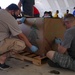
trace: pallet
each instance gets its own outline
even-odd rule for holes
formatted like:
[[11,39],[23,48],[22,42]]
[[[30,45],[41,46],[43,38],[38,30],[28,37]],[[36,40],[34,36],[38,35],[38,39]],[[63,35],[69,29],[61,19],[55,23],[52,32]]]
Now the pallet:
[[40,56],[33,53],[25,52],[21,52],[23,53],[18,53],[17,55],[17,53],[11,56],[11,57],[22,60],[22,61],[26,61],[24,60],[29,61],[36,65],[41,65],[45,63],[46,63],[47,59],[47,57],[45,56]]

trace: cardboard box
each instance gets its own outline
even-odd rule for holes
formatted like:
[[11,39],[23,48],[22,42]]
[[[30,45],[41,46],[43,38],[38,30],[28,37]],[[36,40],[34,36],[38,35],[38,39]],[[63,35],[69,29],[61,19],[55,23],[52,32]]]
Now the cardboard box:
[[[62,19],[58,19],[46,18],[27,18],[25,22],[25,24],[21,24],[20,27],[21,28],[23,32],[27,37],[31,43],[39,48],[39,50],[34,54],[37,54],[43,56],[47,53],[46,52],[52,49],[52,50],[56,50],[57,48],[57,47],[53,42],[54,38],[57,37],[63,39],[63,36],[65,29],[64,25],[63,27]],[[24,50],[30,51],[28,52],[31,52],[28,47]]]

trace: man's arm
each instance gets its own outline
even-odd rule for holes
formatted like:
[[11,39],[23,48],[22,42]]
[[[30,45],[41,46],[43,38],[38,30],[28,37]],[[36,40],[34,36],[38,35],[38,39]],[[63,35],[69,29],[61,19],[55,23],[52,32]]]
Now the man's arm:
[[30,43],[26,36],[22,33],[21,33],[17,36],[22,40],[23,40],[28,47],[29,47],[32,52],[36,52],[38,49],[38,48]]
[[20,33],[18,36],[20,39],[24,41],[26,45],[30,48],[32,45],[27,38],[23,33]]
[[62,45],[58,44],[58,52],[62,53],[66,53],[67,52],[67,48],[63,47]]
[[62,40],[59,38],[55,38],[55,42],[58,46],[58,52],[62,53],[66,53],[67,52],[67,48],[64,47],[60,44],[62,44]]
[[22,4],[20,0],[19,1],[18,6],[20,9],[21,11],[21,6]]

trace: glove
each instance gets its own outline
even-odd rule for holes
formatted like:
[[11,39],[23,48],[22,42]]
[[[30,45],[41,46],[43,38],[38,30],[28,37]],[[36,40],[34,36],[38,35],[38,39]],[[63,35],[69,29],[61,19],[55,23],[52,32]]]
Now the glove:
[[55,38],[55,43],[57,44],[61,44],[62,42],[63,41],[59,38]]
[[33,52],[36,52],[38,49],[36,46],[32,45],[33,46],[29,49]]
[[25,23],[24,22],[26,18],[24,17],[23,16],[20,20],[21,23]]

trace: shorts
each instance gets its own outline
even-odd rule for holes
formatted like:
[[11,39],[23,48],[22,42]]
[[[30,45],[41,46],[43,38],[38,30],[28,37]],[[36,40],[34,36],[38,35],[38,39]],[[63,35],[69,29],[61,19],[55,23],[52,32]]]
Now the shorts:
[[61,67],[69,69],[75,71],[75,60],[74,60],[67,54],[62,54],[58,52],[55,52],[54,56],[52,60],[54,63],[58,63]]

